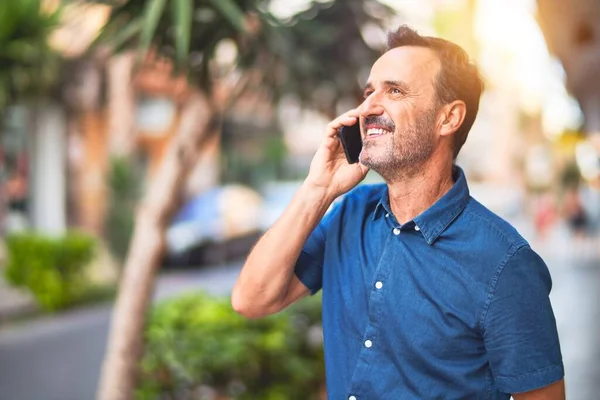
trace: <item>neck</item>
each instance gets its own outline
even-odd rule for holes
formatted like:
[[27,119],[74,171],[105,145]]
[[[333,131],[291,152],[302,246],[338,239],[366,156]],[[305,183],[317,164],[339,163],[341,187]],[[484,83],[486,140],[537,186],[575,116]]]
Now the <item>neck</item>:
[[452,172],[452,162],[437,162],[430,160],[424,165],[420,167],[416,173],[410,174],[401,174],[392,182],[387,182],[388,188],[390,206],[393,213],[399,223],[403,224],[411,220],[429,208],[447,192],[448,192],[453,185]]

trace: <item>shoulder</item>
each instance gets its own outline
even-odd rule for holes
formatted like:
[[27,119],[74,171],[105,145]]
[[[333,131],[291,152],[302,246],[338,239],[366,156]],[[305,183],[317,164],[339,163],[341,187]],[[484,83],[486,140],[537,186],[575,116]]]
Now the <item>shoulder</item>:
[[[517,230],[513,225],[487,208],[476,200],[471,198],[464,212],[467,224],[472,233],[475,242],[481,246],[494,262],[492,264],[494,268],[491,282],[492,290],[500,276],[509,279],[523,280],[529,282],[539,282],[547,291],[551,286],[551,280],[546,264],[537,252],[533,250],[528,242]],[[532,279],[532,275],[537,278]]]
[[[516,250],[521,247],[528,246],[528,242],[518,231],[513,225],[492,211],[475,199],[471,197],[465,208],[463,214],[466,224],[471,231],[473,235],[477,235],[478,238],[501,245]],[[486,243],[487,246],[493,243]]]
[[346,225],[355,223],[360,224],[367,216],[373,214],[386,188],[385,184],[362,184],[341,196],[336,199],[323,219],[324,225],[329,225],[334,224],[343,219]]

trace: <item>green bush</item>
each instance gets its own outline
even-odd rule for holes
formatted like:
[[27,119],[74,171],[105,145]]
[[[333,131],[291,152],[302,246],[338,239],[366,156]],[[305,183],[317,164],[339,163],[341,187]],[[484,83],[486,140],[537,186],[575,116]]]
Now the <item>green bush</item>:
[[257,320],[249,320],[236,314],[231,308],[229,298],[215,298],[202,293],[185,296],[159,304],[151,313],[145,335],[146,345],[141,367],[141,378],[136,395],[136,399],[198,399],[225,398],[245,400],[255,399],[268,400],[307,400],[320,398],[320,391],[324,386],[324,366],[320,319],[320,298],[309,298],[285,311],[269,317]]
[[126,158],[112,158],[110,162],[110,168],[108,176],[108,185],[110,194],[109,203],[105,224],[105,235],[111,253],[121,262],[125,259],[133,232],[136,206],[140,196],[141,188],[141,175],[137,169],[134,161]]
[[8,236],[6,242],[8,257],[8,263],[4,273],[7,281],[16,286],[28,288],[32,292],[42,309],[52,311],[67,307],[86,295],[85,292],[89,287],[85,273],[85,268],[93,258],[96,244],[93,238],[83,234],[75,233],[70,233],[60,238],[52,238],[34,234],[19,234]]

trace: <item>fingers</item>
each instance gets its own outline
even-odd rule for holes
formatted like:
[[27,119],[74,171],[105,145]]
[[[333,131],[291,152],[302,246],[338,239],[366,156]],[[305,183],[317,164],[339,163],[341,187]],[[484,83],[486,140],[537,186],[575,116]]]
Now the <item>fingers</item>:
[[358,122],[359,113],[357,109],[353,109],[341,115],[332,121],[327,125],[326,134],[327,138],[334,138],[337,134],[339,129],[343,126],[351,126]]

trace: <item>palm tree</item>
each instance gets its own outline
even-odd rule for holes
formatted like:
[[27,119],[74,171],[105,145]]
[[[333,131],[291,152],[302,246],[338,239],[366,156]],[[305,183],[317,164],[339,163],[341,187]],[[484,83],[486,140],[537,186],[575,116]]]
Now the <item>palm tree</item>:
[[[115,8],[102,36],[116,49],[139,46],[142,56],[150,49],[175,61],[176,73],[185,74],[195,89],[184,106],[179,131],[139,207],[131,245],[125,261],[124,272],[114,314],[99,392],[100,400],[131,399],[135,383],[136,366],[142,352],[142,337],[146,310],[149,305],[156,271],[162,253],[164,228],[178,202],[178,195],[186,174],[192,167],[203,144],[218,132],[222,114],[236,97],[248,90],[263,90],[274,100],[287,93],[293,93],[306,102],[317,101],[316,105],[329,114],[334,114],[336,100],[342,97],[356,98],[360,92],[357,75],[361,67],[370,65],[378,54],[365,43],[360,29],[368,22],[380,25],[381,19],[376,15],[388,15],[389,10],[375,2],[340,0],[327,3],[312,3],[310,9],[288,21],[280,21],[268,12],[268,2],[260,0],[130,0]],[[224,41],[234,43],[237,49],[237,61],[232,65],[219,65],[214,57],[218,47]],[[314,92],[325,87],[332,93],[326,100],[314,98]]]
[[52,10],[44,10],[42,6],[42,0],[22,0],[18,1],[0,1],[0,114],[8,106],[40,94],[48,92],[58,77],[59,64],[60,56],[48,45],[48,40],[52,32],[59,26],[60,9]]

